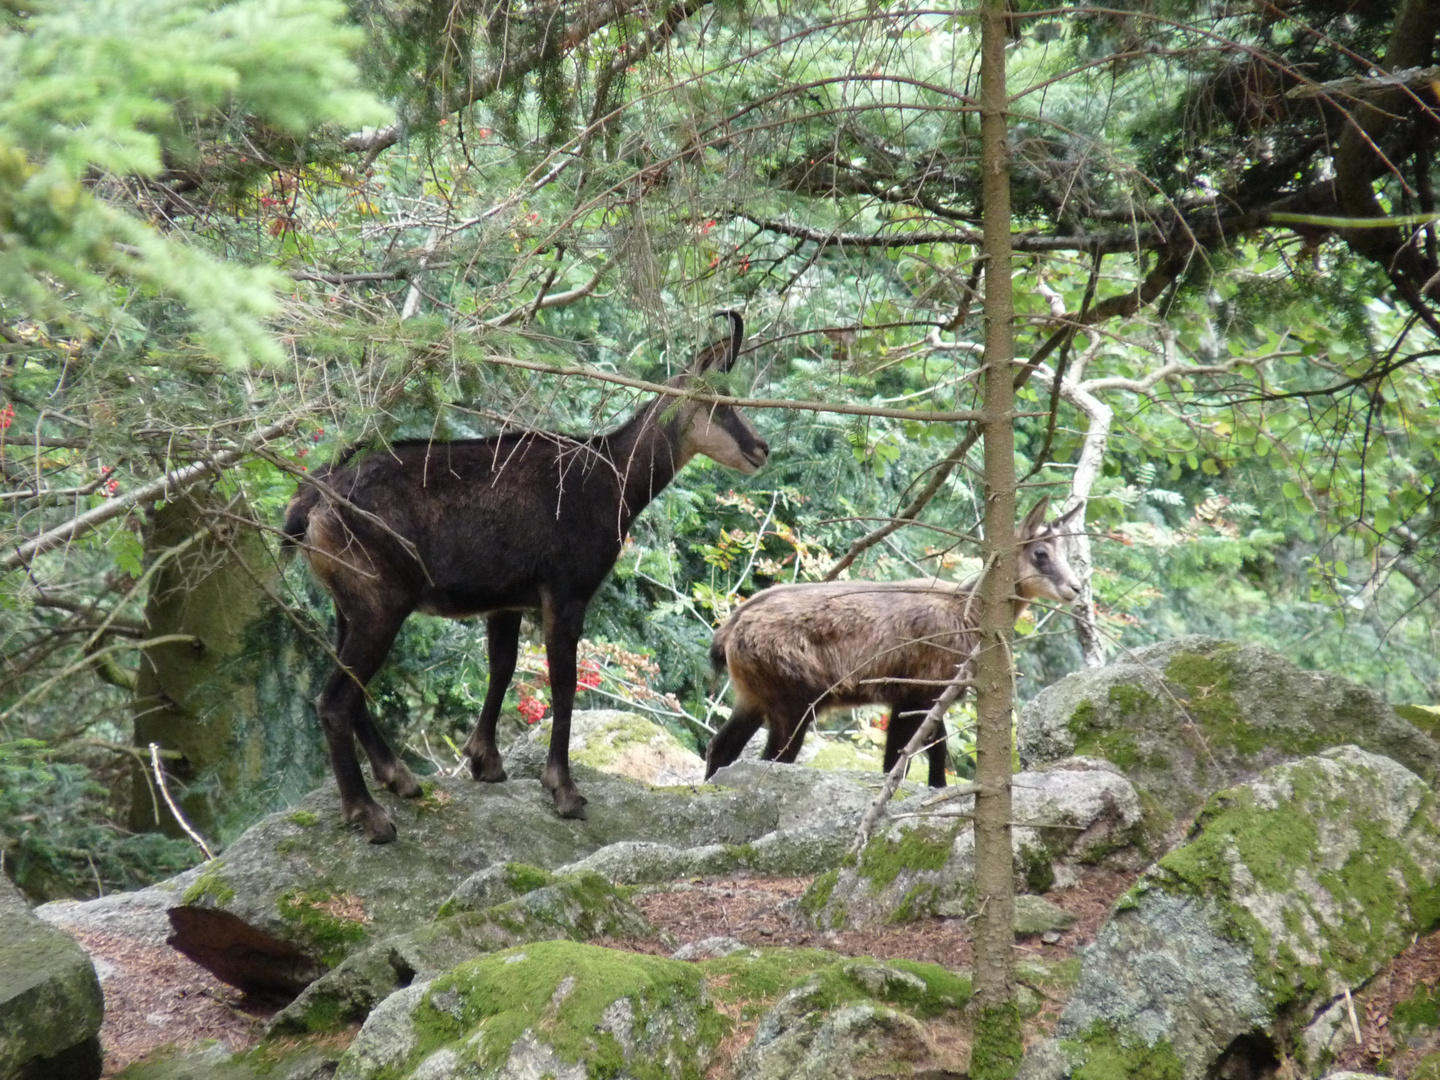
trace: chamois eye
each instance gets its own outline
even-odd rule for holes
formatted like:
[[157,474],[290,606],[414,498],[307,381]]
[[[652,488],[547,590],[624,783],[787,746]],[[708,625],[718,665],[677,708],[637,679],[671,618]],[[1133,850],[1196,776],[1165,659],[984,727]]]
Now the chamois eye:
[[1035,562],[1042,565],[1048,561],[1049,557],[1048,553],[1044,548],[1039,548],[1034,551],[1032,556]]

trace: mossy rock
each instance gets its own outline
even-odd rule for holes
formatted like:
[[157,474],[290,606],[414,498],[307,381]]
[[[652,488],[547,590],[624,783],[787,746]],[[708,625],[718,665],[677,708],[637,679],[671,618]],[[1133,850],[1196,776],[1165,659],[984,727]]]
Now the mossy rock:
[[[1172,1076],[1178,1080],[1214,1075],[1231,1046],[1269,1044],[1278,1056],[1305,1060],[1324,1039],[1307,1044],[1300,1034],[1320,1009],[1371,978],[1419,934],[1440,923],[1440,809],[1427,783],[1395,762],[1355,747],[1341,747],[1267,770],[1256,780],[1213,796],[1198,819],[1189,843],[1163,856],[1118,903],[1114,914],[1084,958],[1081,977],[1057,1028],[1065,1069],[1033,1075],[1096,1076]],[[1142,1073],[1134,1062],[1163,1046],[1164,1061],[1147,1059]]]
[[84,950],[62,930],[38,919],[8,878],[0,872],[0,1077],[61,1076],[82,1080],[99,1076],[101,1061],[98,1037],[103,1011],[103,997],[93,964]]
[[392,936],[347,957],[337,968],[316,980],[270,1022],[270,1036],[333,1032],[364,1020],[382,999],[416,981],[438,977],[463,961],[531,942],[563,939],[581,941],[601,937],[637,939],[653,938],[657,932],[624,897],[599,875],[588,873],[555,876],[513,863],[503,869],[513,891],[523,890],[519,896],[480,911],[457,910],[404,934]]
[[502,1075],[632,1077],[636,1080],[698,1080],[712,1062],[731,1023],[710,1004],[701,971],[696,965],[565,941],[530,944],[464,963],[442,976],[392,995],[375,1011],[339,1064],[336,1080],[460,1076],[488,1079]]
[[1101,758],[1112,762],[1166,813],[1185,820],[1196,812],[1211,793],[1258,775],[1264,768],[1348,743],[1392,758],[1432,783],[1440,774],[1440,745],[1403,718],[1372,690],[1331,673],[1304,671],[1281,654],[1265,647],[1202,637],[1184,637],[1136,651],[1122,662],[1073,674],[1045,689],[1022,710],[1017,730],[1018,752],[1026,769],[1073,756]]
[[[973,911],[974,835],[969,818],[973,811],[973,796],[964,796],[939,805],[936,812],[926,816],[923,803],[914,815],[880,825],[857,859],[851,859],[816,878],[799,902],[800,915],[815,928],[832,930],[911,921],[937,914],[962,915]],[[1020,774],[1013,778],[1012,816],[1023,825],[1010,830],[1017,887],[1037,894],[1048,890],[1057,879],[1057,862],[1102,863],[1136,866],[1147,861],[1142,805],[1132,785],[1110,765],[1080,765]]]
[[1075,915],[1037,895],[1020,894],[1015,897],[1015,932],[1018,937],[1040,934],[1050,931],[1063,931],[1071,929],[1078,919]]
[[[947,1019],[952,1027],[961,1027],[961,1012],[973,993],[970,978],[933,965],[901,961],[846,960],[817,965],[794,985],[794,975],[816,960],[807,955],[786,966],[793,983],[759,1019],[753,1039],[731,1066],[733,1080],[788,1080],[792,1077],[859,1077],[896,1075],[897,1063],[904,1071],[898,1075],[963,1075],[968,1064],[968,1045],[962,1040],[938,1041],[930,1037],[928,1024],[937,1019]],[[707,972],[729,981],[746,979],[746,963],[764,967],[785,957],[759,957],[752,961],[742,955],[704,963]]]

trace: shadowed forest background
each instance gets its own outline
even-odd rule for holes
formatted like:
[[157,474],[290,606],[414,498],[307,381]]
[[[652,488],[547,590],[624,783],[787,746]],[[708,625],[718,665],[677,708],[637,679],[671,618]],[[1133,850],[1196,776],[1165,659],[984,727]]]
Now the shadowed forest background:
[[[922,5],[274,0],[0,1],[0,650],[0,863],[33,899],[93,895],[148,881],[199,861],[155,790],[151,742],[191,823],[217,845],[329,775],[312,701],[331,664],[331,604],[278,540],[283,508],[306,470],[364,442],[480,436],[519,426],[582,433],[609,429],[716,334],[715,309],[743,310],[750,334],[736,370],[706,389],[743,403],[772,449],[768,467],[746,479],[697,458],[645,513],[588,615],[580,704],[642,709],[700,749],[726,714],[706,683],[709,636],[741,599],[774,582],[975,574],[981,500],[975,430],[980,368],[978,30],[972,11]],[[1019,626],[1019,697],[1117,651],[1190,632],[1267,643],[1303,666],[1349,675],[1401,704],[1440,704],[1440,522],[1437,518],[1440,258],[1434,194],[1439,3],[1140,3],[1057,7],[1014,3],[1008,52],[1021,503],[1087,501],[1087,535],[1073,557],[1094,588],[1076,614],[1038,609]],[[421,771],[453,766],[485,691],[483,625],[414,617],[372,688],[374,712]],[[516,730],[546,714],[544,654],[532,633],[504,722]],[[830,726],[859,741],[879,741],[873,718],[835,716]],[[971,735],[952,722],[955,767],[966,770]]]

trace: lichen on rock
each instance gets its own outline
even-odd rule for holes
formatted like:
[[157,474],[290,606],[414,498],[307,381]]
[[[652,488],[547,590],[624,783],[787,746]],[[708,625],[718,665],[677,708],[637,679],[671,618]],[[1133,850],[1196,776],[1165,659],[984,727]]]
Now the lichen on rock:
[[1123,661],[1073,674],[1046,688],[1020,712],[1016,746],[1025,769],[1078,754],[1112,761],[1163,813],[1186,819],[1215,791],[1251,778],[1267,767],[1343,744],[1353,744],[1394,759],[1428,780],[1440,776],[1440,745],[1405,720],[1374,691],[1329,672],[1304,671],[1280,653],[1265,647],[1192,635],[1134,651]]
[[1302,1032],[1344,992],[1367,981],[1418,934],[1440,923],[1440,811],[1426,782],[1393,761],[1355,747],[1338,747],[1299,761],[1273,767],[1252,782],[1214,795],[1199,818],[1188,843],[1165,856],[1125,895],[1083,961],[1081,978],[1056,1030],[1065,1069],[1053,1075],[1098,1075],[1099,1063],[1165,1051],[1165,1073],[1186,1080],[1214,1074],[1227,1054],[1294,1056],[1317,1070],[1324,1062],[1310,1060],[1324,1039],[1303,1039]]

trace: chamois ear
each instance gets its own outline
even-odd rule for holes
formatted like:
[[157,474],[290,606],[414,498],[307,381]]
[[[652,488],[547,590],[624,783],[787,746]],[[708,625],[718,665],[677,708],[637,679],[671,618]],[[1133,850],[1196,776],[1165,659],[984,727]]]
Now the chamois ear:
[[1080,503],[1050,523],[1052,531],[1067,532],[1077,526],[1083,530],[1085,503]]
[[1040,499],[1024,518],[1019,531],[1020,538],[1025,541],[1035,536],[1043,527],[1048,506],[1049,496],[1042,496]]
[[731,333],[727,339],[715,342],[708,346],[696,357],[691,369],[694,374],[700,374],[712,368],[721,373],[729,371],[738,355],[744,336],[744,321],[739,312],[731,310],[715,312],[715,318],[727,318],[730,322]]

